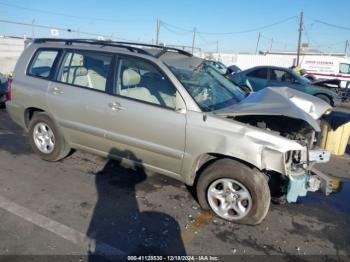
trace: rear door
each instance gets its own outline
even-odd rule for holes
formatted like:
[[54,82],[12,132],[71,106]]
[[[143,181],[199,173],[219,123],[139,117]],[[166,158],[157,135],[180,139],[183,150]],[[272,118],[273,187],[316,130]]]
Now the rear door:
[[67,50],[62,56],[59,69],[55,77],[55,81],[51,81],[49,85],[47,97],[49,108],[63,132],[66,139],[73,145],[104,152],[108,151],[108,143],[105,138],[105,120],[109,114],[110,109],[108,103],[110,100],[110,96],[107,92],[108,80],[108,76],[110,73],[113,55],[106,53],[93,51],[73,50]]
[[247,79],[245,84],[253,89],[253,91],[258,91],[266,87],[267,87],[268,81],[268,69],[264,67],[262,68],[258,68],[253,70],[246,74],[246,77]]

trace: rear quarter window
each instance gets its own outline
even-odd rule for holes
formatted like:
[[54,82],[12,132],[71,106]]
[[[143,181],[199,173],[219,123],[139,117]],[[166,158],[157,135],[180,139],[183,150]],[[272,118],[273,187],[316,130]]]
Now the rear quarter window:
[[35,54],[30,66],[28,73],[29,75],[38,77],[43,78],[49,78],[52,69],[54,64],[54,62],[58,54],[58,50],[38,50]]

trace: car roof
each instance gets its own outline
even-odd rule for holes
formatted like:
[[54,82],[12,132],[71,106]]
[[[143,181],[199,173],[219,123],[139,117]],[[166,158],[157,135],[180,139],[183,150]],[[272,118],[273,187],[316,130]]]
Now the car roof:
[[262,66],[257,66],[250,68],[247,69],[240,72],[238,73],[242,73],[242,74],[250,72],[255,70],[262,69],[270,69],[283,70],[288,71],[292,70],[290,68],[275,66],[266,65],[266,66],[264,65],[260,65]]
[[268,65],[269,66],[257,66],[249,69],[263,69],[261,68],[274,69],[285,70],[289,70],[289,68],[276,66],[272,66]]

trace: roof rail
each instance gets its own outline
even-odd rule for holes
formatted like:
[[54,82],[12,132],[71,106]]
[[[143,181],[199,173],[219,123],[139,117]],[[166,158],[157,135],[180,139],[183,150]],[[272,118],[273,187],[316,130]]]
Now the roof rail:
[[[132,52],[136,52],[138,53],[150,55],[158,58],[168,51],[174,51],[187,56],[193,56],[192,54],[186,51],[176,48],[158,45],[142,43],[134,42],[124,42],[108,40],[83,39],[73,39],[53,38],[38,38],[34,39],[34,43],[55,42],[62,42],[67,45],[71,45],[73,43],[89,44],[94,45],[110,46],[114,47],[125,48]],[[153,55],[144,49],[136,47],[138,46],[156,48],[161,50],[158,54]]]
[[161,49],[163,50],[157,54],[156,57],[159,57],[167,51],[175,51],[181,54],[188,56],[193,56],[192,54],[188,52],[177,48],[160,45],[148,44],[144,43],[132,42],[111,41],[107,40],[107,42],[115,43],[120,44],[127,45],[140,46],[156,48]]
[[121,48],[124,48],[132,52],[135,52],[143,54],[152,55],[145,50],[144,49],[131,46],[128,46],[110,42],[108,41],[89,39],[70,39],[50,38],[38,38],[33,40],[34,43],[55,42],[61,42],[66,44],[67,45],[71,45],[74,43],[87,44],[96,45],[109,46]]

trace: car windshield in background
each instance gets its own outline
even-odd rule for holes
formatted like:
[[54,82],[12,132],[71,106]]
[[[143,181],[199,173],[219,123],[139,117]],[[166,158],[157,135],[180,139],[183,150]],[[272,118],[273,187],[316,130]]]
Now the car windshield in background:
[[300,75],[293,70],[288,71],[293,75],[300,84],[306,85],[311,84],[311,81],[305,77]]
[[224,108],[236,103],[238,103],[245,98],[245,94],[239,88],[210,66],[203,63],[194,68],[186,67],[176,67],[168,64],[169,68],[183,85],[195,100],[201,109],[205,112],[212,111]]

